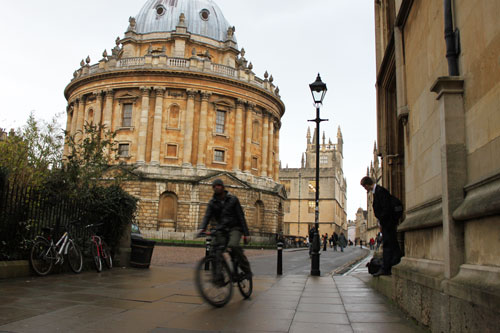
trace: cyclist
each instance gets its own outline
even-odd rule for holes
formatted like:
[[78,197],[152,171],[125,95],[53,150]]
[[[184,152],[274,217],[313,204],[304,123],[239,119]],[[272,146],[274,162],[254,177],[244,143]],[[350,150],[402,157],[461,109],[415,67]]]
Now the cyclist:
[[225,189],[222,179],[215,179],[212,184],[214,194],[212,198],[209,202],[200,229],[200,234],[205,231],[211,219],[214,218],[216,222],[216,244],[227,244],[231,256],[238,262],[239,266],[249,278],[252,274],[249,261],[244,254],[240,244],[242,233],[245,245],[249,240],[249,232],[242,207],[237,197],[231,194]]

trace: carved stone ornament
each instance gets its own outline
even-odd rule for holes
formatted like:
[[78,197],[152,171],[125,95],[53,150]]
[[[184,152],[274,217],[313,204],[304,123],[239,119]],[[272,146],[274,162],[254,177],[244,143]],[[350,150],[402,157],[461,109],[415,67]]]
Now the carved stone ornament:
[[185,14],[183,13],[181,13],[179,17],[179,21],[178,26],[185,26]]
[[118,46],[119,46],[121,42],[121,40],[119,36],[118,36],[115,41],[117,47]]
[[253,69],[253,64],[250,62],[248,66],[248,69],[251,70]]
[[202,90],[201,95],[202,100],[208,100],[212,94],[212,93],[207,91],[203,91]]
[[127,30],[128,31],[135,31],[136,29],[136,19],[133,17],[129,17],[129,26]]
[[80,63],[80,65],[82,68],[85,64],[84,60],[82,59]]
[[193,47],[192,52],[191,50],[192,56],[196,56],[196,48]]
[[228,40],[232,40],[234,35],[235,29],[235,27],[233,26],[231,27],[229,27],[227,31],[227,38]]
[[274,80],[273,76],[271,75],[269,79],[269,83],[270,81],[272,83]]
[[279,87],[276,87],[275,92],[276,95],[279,96],[280,96],[279,93]]
[[88,55],[86,59],[86,64],[89,64],[91,61],[90,57]]
[[238,106],[242,106],[248,102],[242,99],[237,99],[236,101],[236,105]]
[[188,99],[189,98],[194,98],[196,94],[196,90],[192,89],[187,89],[186,91]]
[[267,69],[264,74],[264,78],[267,79],[268,79],[269,75],[267,71]]
[[108,56],[107,50],[105,49],[102,55],[104,57],[102,58],[107,58]]
[[74,71],[73,75],[75,79],[78,75],[78,72],[76,71]]
[[244,48],[242,48],[240,52],[241,57],[243,58],[245,54],[246,53]]

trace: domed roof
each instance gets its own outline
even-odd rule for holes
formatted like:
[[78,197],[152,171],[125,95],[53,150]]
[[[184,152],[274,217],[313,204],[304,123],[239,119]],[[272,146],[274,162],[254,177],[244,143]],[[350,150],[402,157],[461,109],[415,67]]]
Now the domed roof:
[[[136,33],[145,34],[155,32],[168,32],[175,31],[178,24],[181,13],[185,14],[185,23],[187,26],[187,31],[193,34],[204,36],[220,41],[225,41],[228,29],[230,26],[224,17],[221,10],[214,1],[210,0],[148,0],[136,17]],[[236,43],[236,38],[232,38]]]

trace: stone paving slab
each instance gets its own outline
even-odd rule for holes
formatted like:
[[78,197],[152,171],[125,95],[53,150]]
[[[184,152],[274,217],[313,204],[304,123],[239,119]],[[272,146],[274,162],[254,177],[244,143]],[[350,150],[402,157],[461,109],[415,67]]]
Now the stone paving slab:
[[152,265],[149,270],[116,268],[99,273],[87,272],[77,275],[71,274],[53,275],[43,278],[35,277],[0,280],[0,332],[152,332],[156,333],[245,332],[297,332],[301,333],[328,332],[425,332],[392,307],[386,299],[370,288],[356,276],[335,276],[327,275],[319,277],[293,275],[283,276],[254,276],[254,292],[250,300],[244,300],[235,286],[232,300],[224,308],[214,308],[204,303],[197,293],[194,285],[192,268],[181,266],[162,267]]

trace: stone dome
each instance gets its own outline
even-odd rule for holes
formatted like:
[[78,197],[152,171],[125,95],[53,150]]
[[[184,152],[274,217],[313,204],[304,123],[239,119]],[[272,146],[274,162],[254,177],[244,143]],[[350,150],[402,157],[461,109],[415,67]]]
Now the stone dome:
[[[136,17],[136,33],[141,34],[145,34],[155,32],[170,32],[175,31],[179,22],[179,18],[182,13],[185,15],[185,22],[188,33],[199,35],[223,42],[227,39],[227,34],[228,30],[231,26],[224,17],[223,13],[214,1],[210,0],[148,0]],[[235,38],[232,39],[236,42]]]

